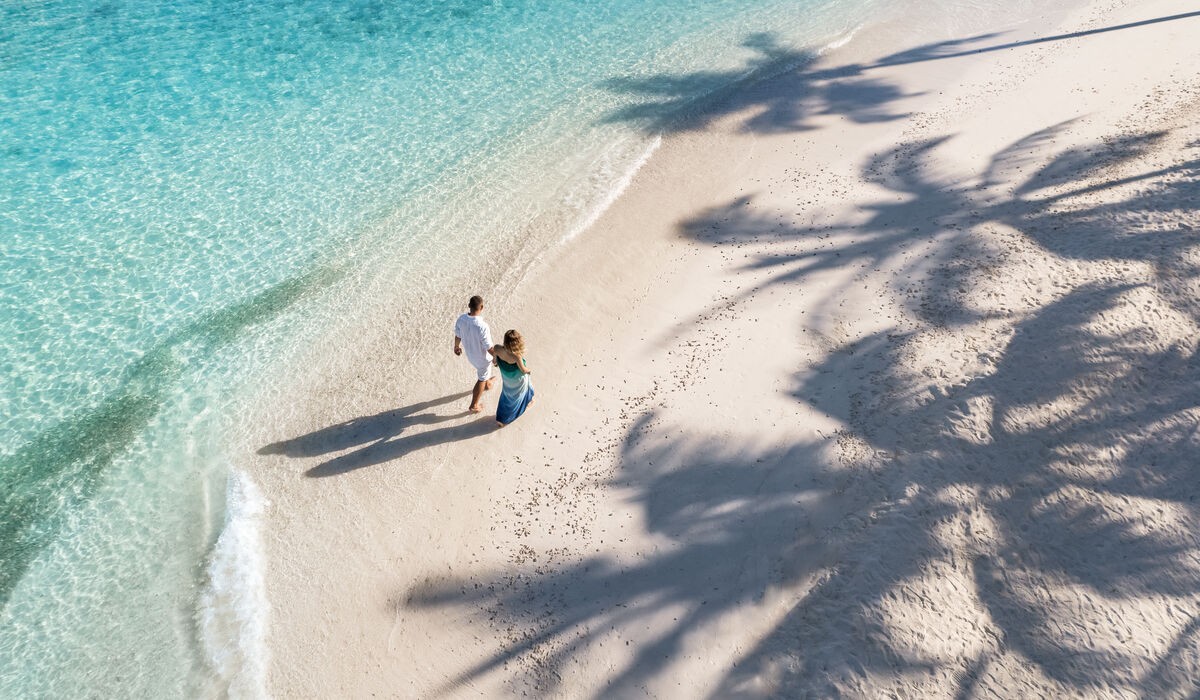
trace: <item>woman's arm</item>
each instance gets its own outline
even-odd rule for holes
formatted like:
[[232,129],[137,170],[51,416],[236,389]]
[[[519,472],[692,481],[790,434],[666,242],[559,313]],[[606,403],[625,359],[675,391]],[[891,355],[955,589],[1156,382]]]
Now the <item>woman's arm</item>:
[[531,374],[532,370],[528,368],[528,364],[524,356],[516,358],[518,359],[517,365],[523,374]]

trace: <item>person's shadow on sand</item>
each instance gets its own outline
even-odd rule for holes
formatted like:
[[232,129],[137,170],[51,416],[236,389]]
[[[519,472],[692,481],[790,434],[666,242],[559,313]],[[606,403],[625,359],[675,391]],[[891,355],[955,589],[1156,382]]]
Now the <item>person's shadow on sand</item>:
[[433,425],[473,415],[467,411],[446,415],[424,412],[434,407],[466,398],[471,392],[462,392],[433,400],[418,403],[370,416],[359,417],[294,438],[273,443],[258,450],[261,455],[277,454],[295,458],[316,456],[338,452],[360,445],[366,446],[321,463],[305,472],[308,477],[331,476],[396,459],[416,450],[479,436],[491,432],[494,419],[482,417],[469,422],[430,430],[397,438],[406,428],[419,425]]

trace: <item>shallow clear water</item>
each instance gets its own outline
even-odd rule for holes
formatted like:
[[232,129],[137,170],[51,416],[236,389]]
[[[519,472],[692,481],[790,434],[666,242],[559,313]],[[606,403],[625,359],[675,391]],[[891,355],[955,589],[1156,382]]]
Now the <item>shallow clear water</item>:
[[781,68],[871,17],[877,3],[869,0],[677,0],[544,3],[531,0],[213,2],[132,1],[0,4],[0,488],[0,696],[163,696],[259,693],[257,655],[268,646],[253,611],[262,607],[252,528],[234,531],[262,506],[252,486],[235,479],[223,448],[239,430],[237,416],[260,381],[336,316],[369,312],[373,286],[385,281],[417,312],[466,269],[491,289],[584,225],[653,145],[656,130],[687,113],[688,105],[753,70]]

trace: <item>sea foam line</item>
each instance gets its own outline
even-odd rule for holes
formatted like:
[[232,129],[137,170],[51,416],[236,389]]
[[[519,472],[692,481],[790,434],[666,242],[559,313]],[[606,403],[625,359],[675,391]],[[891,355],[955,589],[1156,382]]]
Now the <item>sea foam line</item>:
[[235,469],[231,469],[227,481],[224,526],[214,547],[208,567],[209,585],[202,597],[198,614],[202,640],[208,663],[223,690],[221,694],[231,698],[267,698],[266,673],[268,658],[266,632],[269,609],[264,576],[261,517],[269,504],[249,477]]
[[847,32],[842,36],[832,41],[821,47],[818,51],[818,55],[823,55],[830,51],[836,50],[845,46],[851,42],[859,31],[866,25],[859,24]]
[[565,243],[589,228],[599,219],[626,190],[639,170],[647,163],[654,152],[660,147],[662,140],[661,135],[656,135],[650,142],[643,151],[608,190],[604,197],[592,207],[585,217],[569,230],[561,239],[560,243]]

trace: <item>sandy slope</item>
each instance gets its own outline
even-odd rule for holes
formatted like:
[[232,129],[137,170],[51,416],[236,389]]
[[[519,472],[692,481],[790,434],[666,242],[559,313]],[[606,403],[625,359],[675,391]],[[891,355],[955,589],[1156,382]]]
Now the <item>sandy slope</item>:
[[280,697],[658,696],[1184,696],[1200,691],[1200,480],[1194,478],[1200,452],[1200,126],[1200,17],[1192,4],[1175,0],[1094,3],[1065,17],[1047,15],[980,38],[948,28],[914,38],[919,19],[874,28],[814,64],[727,95],[665,141],[622,199],[589,231],[557,252],[509,297],[488,307],[493,329],[520,327],[529,340],[539,398],[529,414],[503,432],[462,413],[470,372],[443,347],[428,349],[438,368],[401,388],[393,378],[406,373],[380,338],[355,338],[364,357],[272,415],[251,472],[270,495],[271,691]]

